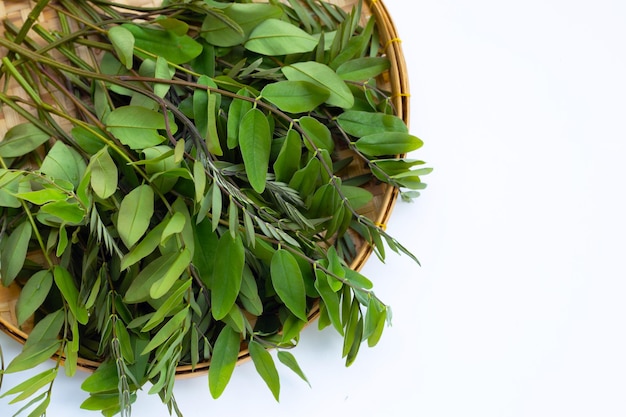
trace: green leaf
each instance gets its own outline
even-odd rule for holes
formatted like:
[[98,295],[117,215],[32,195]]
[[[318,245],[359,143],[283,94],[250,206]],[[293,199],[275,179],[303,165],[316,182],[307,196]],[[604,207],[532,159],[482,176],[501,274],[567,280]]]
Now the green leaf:
[[189,256],[187,247],[181,252],[174,252],[168,253],[150,262],[147,266],[143,268],[131,283],[124,296],[124,302],[131,304],[151,300],[152,286],[156,283],[160,281],[164,284],[175,280],[180,277],[188,265],[187,258]]
[[46,370],[31,377],[10,389],[1,395],[0,398],[10,395],[21,394],[11,400],[11,404],[21,401],[29,397],[42,388],[54,380],[57,374],[57,368],[52,368]]
[[386,133],[377,133],[364,136],[356,141],[355,145],[358,150],[363,153],[370,156],[392,155],[403,154],[413,151],[421,147],[423,143],[419,138],[409,134],[398,132],[390,132]]
[[55,266],[53,270],[54,282],[61,292],[65,301],[66,301],[70,310],[78,322],[85,325],[89,319],[88,311],[83,306],[79,305],[79,292],[73,277],[72,276],[69,271],[61,266]]
[[90,154],[94,154],[104,147],[105,145],[102,139],[107,134],[94,126],[90,126],[89,129],[82,126],[76,126],[71,131],[72,137],[81,149]]
[[306,292],[304,282],[301,271],[296,260],[292,254],[284,249],[278,249],[271,258],[270,270],[271,280],[274,288],[279,298],[283,301],[285,305],[295,316],[304,321],[307,321],[306,306]]
[[17,226],[6,240],[5,250],[0,253],[0,272],[2,283],[6,288],[11,284],[22,269],[27,255],[29,242],[32,234],[32,227],[29,221],[24,221]]
[[58,223],[62,223],[76,225],[84,222],[86,213],[82,207],[76,202],[60,201],[56,201],[45,204],[41,207],[38,215],[38,219],[43,215],[48,214],[46,215],[54,216],[54,219],[47,219],[52,220]]
[[10,158],[22,156],[36,149],[50,139],[50,135],[46,133],[33,124],[31,123],[21,123],[10,128],[6,133],[4,137],[0,142],[0,157],[6,158]]
[[311,386],[309,382],[304,373],[298,364],[296,359],[292,353],[287,351],[282,350],[277,352],[277,356],[280,362],[286,366],[294,372],[310,386]]
[[139,51],[145,51],[154,55],[150,57],[154,59],[156,55],[165,58],[169,63],[176,64],[182,64],[190,61],[199,55],[202,51],[202,45],[188,35],[180,36],[172,31],[159,29],[131,24],[123,24],[122,26],[130,31],[133,35],[135,39],[136,55],[144,55]]
[[166,128],[164,116],[158,112],[146,108],[141,106],[121,106],[112,111],[105,119],[107,130],[115,136],[124,144],[128,146],[132,149],[142,149],[157,145],[165,141],[165,138],[159,134],[157,130]]
[[326,311],[333,326],[341,336],[344,334],[341,321],[340,310],[339,295],[329,286],[329,278],[326,273],[318,269],[315,270],[316,279],[314,285],[326,307]]
[[351,110],[341,113],[337,118],[337,121],[340,127],[347,133],[353,136],[358,137],[366,136],[372,134],[379,133],[392,132],[407,133],[408,129],[403,120],[394,115],[364,111]]
[[256,316],[260,316],[263,311],[263,305],[255,278],[249,267],[244,266],[243,277],[239,296],[243,306],[250,313]]
[[272,393],[276,401],[279,401],[280,387],[280,382],[278,373],[272,357],[270,353],[256,341],[252,340],[248,345],[249,353],[257,372],[265,382]]
[[100,364],[96,370],[84,380],[81,386],[82,390],[91,394],[100,393],[104,393],[117,390],[119,382],[119,377],[117,371],[117,366],[113,360],[109,360]]
[[239,143],[249,183],[257,193],[261,193],[265,190],[266,180],[270,155],[272,138],[269,124],[267,119],[263,112],[255,108],[253,108],[246,113],[241,122],[239,136],[240,138]]
[[190,264],[192,257],[191,251],[186,247],[177,256],[169,267],[166,274],[162,276],[151,285],[149,293],[152,299],[158,299],[165,295],[172,287],[178,278],[180,277]]
[[171,293],[165,301],[155,312],[141,330],[141,332],[148,332],[157,326],[169,315],[179,307],[180,307],[183,302],[183,296],[191,285],[193,279],[188,279]]
[[140,185],[125,196],[120,205],[117,223],[117,229],[121,239],[128,248],[131,248],[144,234],[148,228],[154,211],[154,193],[151,187],[147,185]]
[[245,262],[245,251],[241,237],[238,235],[234,239],[230,233],[226,233],[221,236],[217,246],[211,290],[211,308],[213,317],[217,320],[220,320],[228,314],[236,300],[240,290],[243,277],[243,270]]
[[[193,94],[193,106],[194,120],[200,134],[205,139],[209,152],[216,155],[223,155],[217,129],[217,117],[216,108],[218,95],[212,93],[208,90],[201,88],[197,88]],[[216,84],[207,76],[201,76],[198,80],[198,85],[202,85],[216,88]]]
[[36,205],[42,205],[46,203],[61,200],[65,200],[69,197],[67,193],[55,188],[44,188],[44,189],[19,193],[14,194],[14,196],[20,199],[25,200],[32,203]]
[[299,167],[301,156],[302,143],[300,135],[295,129],[290,129],[287,133],[277,158],[273,165],[276,181],[288,183],[298,169]]
[[175,212],[172,216],[167,219],[166,225],[161,235],[161,243],[164,244],[171,236],[182,232],[185,226],[187,220],[184,214],[180,212]]
[[86,164],[78,152],[74,149],[66,145],[58,140],[48,152],[41,165],[40,171],[54,180],[63,180],[73,184],[74,188],[78,186],[86,170]]
[[172,32],[179,36],[182,36],[188,33],[189,26],[186,22],[173,18],[157,18],[154,23],[155,23],[167,30]]
[[[233,149],[239,145],[239,132],[241,121],[247,112],[252,109],[253,105],[250,101],[234,98],[231,103],[228,111],[227,128],[227,145],[229,149]],[[249,93],[247,89],[242,89],[237,92],[237,95],[248,97]]]
[[230,380],[236,364],[240,348],[240,334],[226,325],[221,331],[216,340],[214,347],[208,374],[209,389],[212,396],[215,400],[222,394]]
[[145,355],[163,344],[173,335],[178,331],[182,331],[181,327],[189,312],[189,306],[185,306],[182,310],[173,316],[151,339],[147,346],[142,351],[141,355]]
[[115,26],[108,30],[108,36],[120,61],[127,69],[131,69],[133,65],[133,56],[135,39],[132,33],[126,28],[122,26]]
[[49,313],[38,322],[36,324],[30,333],[29,336],[24,344],[24,347],[29,347],[45,340],[57,340],[60,331],[64,324],[65,316],[63,309],[61,309],[54,312]]
[[305,145],[310,149],[315,151],[317,149],[324,149],[331,153],[333,152],[335,145],[330,130],[326,126],[316,119],[310,116],[305,116],[299,119],[299,123],[306,135],[314,144],[309,143],[309,141],[305,140]]
[[354,97],[345,82],[329,67],[321,63],[313,61],[295,63],[281,68],[282,72],[289,81],[305,81],[310,82],[323,88],[330,92],[329,98],[325,102],[330,105],[347,109],[351,108],[354,104]]
[[337,68],[336,72],[343,80],[356,81],[365,81],[378,76],[390,68],[390,62],[388,58],[384,57],[363,57],[348,61],[342,64]]
[[97,196],[103,199],[107,198],[114,194],[117,189],[118,181],[118,173],[117,166],[108,151],[108,147],[104,147],[91,157],[89,166],[91,173],[90,183],[92,188]]
[[124,323],[121,319],[116,319],[114,322],[115,337],[119,340],[120,352],[124,361],[127,363],[132,363],[135,361],[134,352],[131,342],[130,335]]
[[202,36],[210,43],[216,46],[227,47],[234,46],[244,42],[252,30],[259,24],[268,19],[281,17],[283,13],[281,8],[275,5],[250,3],[246,4],[233,3],[221,11],[216,11],[207,14],[202,26],[201,31]]
[[340,188],[342,193],[347,199],[351,207],[356,210],[365,206],[374,198],[371,192],[364,188],[352,186],[344,185],[342,184]]
[[167,225],[168,221],[164,220],[155,227],[149,231],[147,235],[122,258],[120,270],[124,270],[130,267],[152,253],[157,248],[161,242],[161,238],[164,230]]
[[194,251],[193,264],[203,284],[209,289],[212,287],[212,280],[217,248],[219,240],[218,235],[212,229],[211,220],[205,219],[196,225],[194,229],[194,238],[196,247],[201,249]]
[[316,84],[306,81],[279,81],[266,85],[261,92],[261,96],[281,110],[291,113],[300,113],[312,111],[327,100],[330,96],[330,91]]
[[4,371],[5,374],[18,372],[31,369],[51,358],[52,355],[55,354],[61,345],[61,341],[56,339],[47,339],[31,344],[28,346],[24,346],[23,350],[12,360]]
[[250,34],[248,40],[243,46],[247,49],[262,55],[275,56],[311,52],[317,45],[318,39],[296,26],[286,21],[275,19],[267,19],[260,23]]
[[22,325],[44,302],[52,286],[53,280],[53,274],[48,270],[43,270],[37,272],[31,276],[22,289],[16,305],[16,309],[18,325]]

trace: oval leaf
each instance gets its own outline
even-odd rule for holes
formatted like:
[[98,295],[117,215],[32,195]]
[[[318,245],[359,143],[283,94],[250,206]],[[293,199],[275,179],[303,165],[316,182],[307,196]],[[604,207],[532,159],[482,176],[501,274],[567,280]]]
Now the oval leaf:
[[43,270],[36,273],[28,280],[22,289],[16,305],[16,309],[18,324],[21,325],[40,307],[46,298],[52,286],[53,280],[53,276],[51,272],[47,270]]
[[251,341],[248,346],[250,356],[257,372],[265,382],[276,400],[279,401],[280,386],[280,382],[278,373],[273,359],[270,353],[256,341]]
[[330,96],[330,91],[316,84],[306,81],[278,81],[280,82],[271,83],[264,87],[261,93],[262,97],[276,106],[283,111],[293,113],[300,113],[312,111],[327,100]]
[[267,19],[254,28],[244,46],[248,50],[264,55],[274,56],[292,54],[311,52],[318,44],[319,40],[298,27],[286,21],[275,19]]
[[133,65],[133,54],[135,39],[132,33],[127,28],[120,26],[116,26],[109,29],[108,34],[110,40],[120,61],[127,69],[131,69]]
[[202,45],[187,35],[179,36],[173,31],[146,27],[133,24],[124,24],[123,27],[130,31],[135,39],[135,46],[139,49],[164,58],[172,64],[182,64],[190,61],[199,55],[202,51]]
[[235,367],[240,347],[240,334],[229,327],[225,326],[217,337],[214,347],[208,374],[209,384],[209,389],[211,394],[214,399],[218,398],[223,392],[227,385],[231,377]]
[[325,102],[330,105],[347,109],[351,108],[354,104],[354,97],[346,84],[329,66],[314,61],[296,63],[283,67],[281,70],[285,76],[290,81],[307,81],[326,89],[330,92],[329,98]]
[[11,284],[23,267],[28,250],[29,243],[32,233],[32,227],[29,221],[25,221],[16,227],[6,241],[6,245],[0,256],[0,274],[2,283],[5,287]]
[[133,246],[144,234],[148,228],[154,211],[154,193],[150,186],[146,185],[140,185],[125,196],[120,205],[117,226],[118,232],[125,245],[129,248]]
[[381,74],[390,68],[390,62],[388,58],[384,57],[363,57],[348,61],[340,65],[336,71],[341,79],[353,81],[364,81],[375,77]]
[[239,134],[240,139],[239,144],[241,151],[247,176],[250,184],[256,192],[261,193],[265,190],[267,171],[268,170],[272,138],[269,123],[263,112],[255,108],[253,108],[246,113],[241,122]]
[[215,259],[214,269],[211,286],[211,297],[212,315],[217,320],[223,319],[230,311],[236,300],[240,290],[243,277],[243,270],[245,262],[245,251],[241,237],[238,234],[234,239],[230,233],[225,233],[220,239],[217,245]]
[[105,199],[113,195],[117,188],[118,182],[118,173],[117,166],[108,151],[108,147],[105,147],[92,156],[90,164],[91,175],[90,182],[92,188],[98,197]]
[[157,145],[163,142],[165,138],[159,134],[157,130],[166,128],[165,121],[163,115],[157,112],[141,106],[122,106],[114,110],[107,116],[106,120],[107,130],[119,139],[124,144],[128,146],[132,149],[142,149]]
[[157,299],[165,295],[172,287],[176,281],[183,273],[190,263],[192,258],[192,254],[189,248],[185,248],[175,259],[169,266],[166,273],[151,285],[149,294],[152,299]]
[[357,140],[355,144],[358,150],[363,153],[370,156],[392,155],[403,154],[419,149],[423,143],[419,138],[409,134],[397,132],[391,132],[389,133],[378,133],[365,136]]
[[285,249],[281,249],[276,251],[272,257],[270,268],[271,280],[274,288],[279,298],[283,301],[285,305],[295,316],[304,321],[307,321],[306,306],[306,295],[305,286],[301,271],[296,260],[292,254]]
[[340,127],[347,133],[356,137],[360,137],[377,133],[394,132],[407,133],[408,129],[403,120],[396,116],[382,113],[375,113],[364,111],[349,110],[341,114],[337,117],[337,121]]
[[6,133],[4,137],[0,142],[0,157],[7,158],[18,157],[26,154],[36,149],[50,139],[50,135],[46,133],[33,124],[31,123],[23,123],[11,127]]

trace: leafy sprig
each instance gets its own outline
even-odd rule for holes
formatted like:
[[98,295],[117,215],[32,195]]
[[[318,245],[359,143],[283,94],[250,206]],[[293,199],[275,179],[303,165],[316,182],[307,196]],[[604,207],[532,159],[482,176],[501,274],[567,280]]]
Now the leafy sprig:
[[[177,370],[187,366],[191,372],[208,369],[210,395],[220,397],[242,352],[246,352],[277,401],[281,388],[274,359],[265,349],[276,348],[279,361],[307,381],[290,349],[297,344],[301,329],[318,313],[320,327],[333,326],[344,339],[342,354],[350,366],[364,341],[375,346],[391,316],[389,307],[374,294],[372,282],[349,266],[362,240],[384,260],[386,247],[418,259],[361,210],[374,198],[367,187],[385,183],[410,200],[413,190],[422,190],[423,162],[401,157],[423,145],[394,113],[389,94],[377,81],[391,66],[380,47],[374,20],[361,25],[362,3],[348,13],[331,4],[314,0],[261,3],[171,0],[156,8],[137,8],[99,0],[59,1],[55,4],[40,2],[21,29],[7,22],[0,45],[9,51],[0,68],[3,79],[23,87],[24,98],[0,92],[0,102],[23,117],[25,121],[11,128],[0,142],[0,274],[3,286],[22,285],[17,311],[20,326],[34,315],[35,323],[23,350],[0,374],[30,369],[56,354],[56,366],[6,392],[16,402],[30,400],[18,414],[33,407],[31,415],[44,414],[60,362],[71,376],[86,359],[100,364],[81,386],[90,394],[82,408],[128,416],[137,391],[148,382],[171,412],[181,415],[172,392]],[[54,32],[35,24],[37,16],[46,7],[58,13],[60,28]],[[345,177],[346,170],[359,169],[359,178]]]

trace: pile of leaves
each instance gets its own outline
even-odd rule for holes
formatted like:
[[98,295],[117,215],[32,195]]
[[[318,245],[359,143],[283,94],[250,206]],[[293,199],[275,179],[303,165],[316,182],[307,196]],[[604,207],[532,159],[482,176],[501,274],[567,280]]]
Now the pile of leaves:
[[[396,114],[389,94],[378,81],[390,65],[380,44],[374,19],[361,26],[361,4],[348,13],[333,5],[315,0],[264,3],[170,0],[158,8],[135,8],[102,1],[60,0],[54,3],[39,1],[23,28],[5,22],[0,80],[19,84],[26,94],[19,98],[0,91],[0,104],[22,115],[24,122],[10,128],[0,143],[0,271],[2,284],[22,286],[16,309],[19,326],[34,318],[34,326],[20,354],[4,367],[1,375],[31,369],[56,354],[56,365],[4,392],[35,416],[45,412],[61,362],[68,376],[74,374],[84,358],[101,364],[81,387],[90,394],[81,407],[108,415],[129,413],[137,391],[147,384],[173,412],[179,413],[172,393],[177,369],[208,369],[209,391],[215,399],[224,391],[241,352],[248,352],[258,372],[278,400],[280,385],[272,348],[280,362],[307,380],[289,349],[296,345],[301,330],[318,311],[320,328],[331,325],[344,339],[343,355],[351,365],[362,343],[376,345],[390,316],[388,307],[372,292],[372,282],[349,266],[362,244],[371,245],[382,260],[387,248],[413,256],[376,223],[358,211],[372,200],[371,187],[381,183],[400,189],[403,198],[411,200],[424,185],[419,177],[431,171],[420,161],[400,157],[423,144]],[[56,12],[60,29],[52,31],[33,23],[43,10]],[[365,173],[347,176],[355,166]]]

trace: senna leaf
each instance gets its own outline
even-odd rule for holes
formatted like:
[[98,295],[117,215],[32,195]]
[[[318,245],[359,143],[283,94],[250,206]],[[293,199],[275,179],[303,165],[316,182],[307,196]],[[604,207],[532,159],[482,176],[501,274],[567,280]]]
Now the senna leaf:
[[53,270],[54,282],[61,292],[65,301],[66,301],[70,310],[78,322],[82,324],[86,324],[89,318],[88,313],[84,306],[80,305],[78,299],[79,293],[74,279],[68,270],[60,266],[55,266]]
[[84,175],[86,168],[86,163],[78,152],[74,149],[66,145],[62,141],[57,141],[46,155],[40,167],[40,171],[55,180],[63,180],[73,184],[74,187],[77,187]]
[[[339,334],[343,336],[343,327],[341,322],[339,296],[330,286],[329,282],[329,278],[326,273],[318,269],[315,270],[316,279],[314,285],[326,307],[327,314],[333,326]],[[340,282],[335,280],[333,281]]]
[[341,128],[347,133],[353,136],[358,137],[366,136],[372,134],[379,133],[392,132],[407,133],[408,129],[404,121],[400,118],[396,116],[382,113],[374,113],[366,111],[353,110],[349,110],[339,115],[336,120]]
[[133,363],[135,361],[134,352],[131,342],[130,335],[123,321],[117,318],[114,323],[115,337],[119,340],[120,352],[125,362],[129,363]]
[[377,133],[364,136],[356,141],[355,145],[358,150],[363,153],[370,156],[392,155],[403,154],[413,151],[421,147],[423,143],[420,139],[410,134],[398,132],[390,132],[386,133]]
[[210,220],[206,219],[196,225],[193,231],[195,243],[196,247],[201,248],[201,250],[195,250],[193,258],[193,264],[200,279],[206,288],[210,289],[212,286],[212,279],[214,270],[214,266],[216,258],[216,252],[219,240],[218,236],[212,229]]
[[51,358],[52,355],[57,352],[57,351],[61,345],[61,341],[56,339],[46,339],[23,347],[23,350],[10,362],[4,372],[5,374],[18,372],[31,369]]
[[22,325],[44,302],[52,286],[53,280],[53,274],[48,270],[43,270],[37,272],[31,276],[22,289],[16,305],[16,313],[18,325]]
[[296,260],[292,254],[284,249],[278,249],[271,258],[270,270],[271,280],[274,288],[278,296],[289,310],[297,317],[303,321],[307,321],[306,306],[306,292],[304,282],[301,271]]
[[290,129],[288,132],[282,145],[278,156],[273,165],[276,181],[288,183],[298,169],[300,161],[302,144],[300,134],[294,129]]
[[0,255],[0,272],[2,284],[6,287],[11,284],[22,269],[25,261],[28,250],[28,246],[32,233],[32,227],[29,221],[24,221],[18,225],[7,239],[5,248]]
[[54,380],[57,374],[57,368],[52,368],[41,372],[13,387],[1,395],[0,398],[11,395],[21,394],[12,399],[10,403],[13,403],[21,401],[29,397],[42,388]]
[[315,151],[317,149],[324,149],[331,153],[334,151],[334,142],[330,130],[326,126],[316,119],[310,116],[305,116],[299,119],[300,125],[308,138],[313,142],[312,145],[309,141],[305,140],[305,145],[310,149]]
[[277,354],[279,361],[290,369],[295,373],[302,379],[310,386],[309,382],[294,356],[291,352],[280,350]]
[[296,26],[284,20],[272,19],[267,19],[262,22],[252,30],[247,41],[243,46],[247,49],[262,55],[275,56],[311,52],[318,45],[318,39]]
[[190,249],[185,247],[178,255],[169,266],[166,273],[153,283],[150,287],[149,295],[153,299],[157,299],[165,295],[172,287],[176,281],[188,267],[191,261],[192,257]]
[[187,35],[180,36],[170,30],[165,30],[133,24],[123,24],[122,26],[131,32],[135,39],[135,45],[137,49],[137,55],[145,55],[139,52],[144,51],[153,54],[152,59],[156,56],[162,57],[172,64],[182,64],[190,61],[199,55],[202,51],[202,45]]
[[211,290],[211,308],[213,317],[217,320],[223,319],[230,311],[236,300],[240,290],[243,277],[243,271],[245,263],[245,251],[240,234],[234,238],[230,233],[225,233],[220,239],[217,246]]
[[[227,128],[227,145],[229,149],[233,149],[239,145],[239,133],[241,121],[247,112],[252,109],[253,105],[250,101],[234,98],[231,103],[228,111]],[[238,90],[237,95],[247,97],[250,95],[247,88]]]
[[119,379],[115,362],[111,360],[101,363],[95,371],[85,379],[81,385],[82,390],[91,394],[111,392],[109,391],[117,390]]
[[117,222],[117,229],[121,239],[128,248],[131,248],[144,234],[148,228],[154,211],[154,193],[151,187],[145,184],[139,186],[126,195],[121,202]]
[[279,401],[280,387],[280,382],[278,373],[273,359],[270,353],[259,343],[253,340],[248,343],[249,353],[257,372],[265,382],[272,393],[276,401]]
[[46,340],[57,340],[60,331],[64,324],[65,312],[61,309],[48,314],[37,323],[30,333],[24,345],[25,348],[30,346]]
[[[198,88],[193,92],[193,108],[194,118],[199,132],[205,139],[209,152],[216,155],[223,155],[217,129],[217,115],[216,111],[218,95],[211,93],[208,89]],[[197,84],[210,87],[217,87],[215,83],[208,77],[204,75],[198,79]]]
[[0,157],[6,158],[10,158],[22,156],[36,149],[50,139],[50,135],[40,129],[36,125],[27,122],[15,125],[8,130],[3,138],[0,142]]
[[124,302],[131,304],[150,300],[150,291],[153,284],[169,275],[173,275],[177,278],[183,273],[179,269],[171,270],[172,265],[181,254],[177,252],[170,252],[150,262],[146,267],[142,269],[132,282],[125,294],[124,298]]
[[118,181],[118,173],[117,166],[108,151],[108,147],[104,147],[91,157],[89,166],[91,173],[90,183],[92,188],[98,197],[105,199],[114,194],[117,189]]
[[193,165],[193,178],[194,182],[195,200],[197,204],[202,201],[206,189],[207,179],[207,175],[203,163],[200,161],[196,160]]
[[295,63],[281,68],[282,72],[289,81],[307,81],[322,87],[330,92],[329,98],[325,102],[329,105],[349,109],[354,105],[354,96],[344,81],[329,67],[321,63],[313,61]]
[[58,189],[53,188],[49,189],[40,189],[42,190],[23,192],[14,194],[14,196],[20,199],[25,200],[37,205],[42,205],[46,203],[61,200],[65,200],[68,198],[68,194]]
[[167,223],[161,235],[161,243],[164,244],[168,238],[175,234],[182,232],[185,226],[186,220],[185,215],[180,212],[175,212],[172,216],[167,219]]
[[141,332],[147,332],[158,326],[163,320],[180,306],[183,300],[184,293],[188,290],[192,283],[192,279],[188,279],[171,293],[164,302],[150,318],[146,324],[142,327]]
[[386,71],[390,68],[390,62],[388,58],[384,57],[363,57],[348,61],[340,65],[336,70],[337,74],[344,80],[355,81],[364,81],[376,77]]
[[269,123],[263,112],[255,108],[253,108],[246,113],[241,121],[239,137],[240,137],[239,144],[246,169],[246,173],[251,186],[256,192],[261,193],[265,190],[267,172],[268,170],[272,138]]
[[148,232],[146,236],[125,255],[122,259],[120,269],[124,270],[133,265],[152,253],[160,244],[163,232],[169,221],[164,220]]
[[373,199],[373,194],[366,189],[361,187],[350,186],[342,184],[340,188],[342,193],[347,200],[352,208],[356,210],[365,206]]
[[217,11],[207,14],[201,29],[202,36],[210,43],[216,46],[227,47],[238,45],[246,40],[252,30],[258,25],[268,19],[281,17],[283,13],[281,8],[275,5],[268,4],[242,3],[233,3],[221,11]]
[[132,149],[142,149],[158,145],[166,139],[158,133],[158,129],[166,129],[166,124],[163,115],[153,110],[140,106],[133,106],[132,105],[119,107],[109,113],[105,120],[108,131],[118,138],[122,143],[128,146]]
[[108,30],[108,36],[120,61],[127,69],[131,69],[133,65],[133,56],[135,39],[132,33],[126,28],[122,26],[115,26]]
[[181,326],[183,323],[189,312],[189,306],[185,306],[181,311],[176,314],[152,337],[150,341],[142,351],[141,355],[145,355],[165,343],[172,335],[181,330]]
[[330,91],[316,84],[306,81],[280,81],[266,85],[261,92],[261,96],[271,103],[275,105],[281,110],[291,113],[300,113],[312,111],[327,100],[330,96]]
[[256,316],[260,316],[263,311],[263,305],[255,278],[251,270],[248,266],[244,266],[243,277],[239,296],[242,304],[248,312]]
[[167,30],[168,30],[179,36],[182,36],[188,33],[189,26],[186,22],[173,18],[157,18],[154,23],[155,23]]
[[230,326],[225,326],[221,331],[216,340],[214,347],[208,374],[209,389],[212,396],[215,400],[222,394],[230,380],[236,364],[240,347],[240,334],[232,329]]
[[[37,216],[40,220],[45,219],[47,214],[47,220],[57,223],[61,223],[77,225],[83,223],[85,219],[85,212],[82,206],[80,206],[77,202],[65,201],[53,201],[42,206]],[[45,223],[45,220],[41,222]]]

